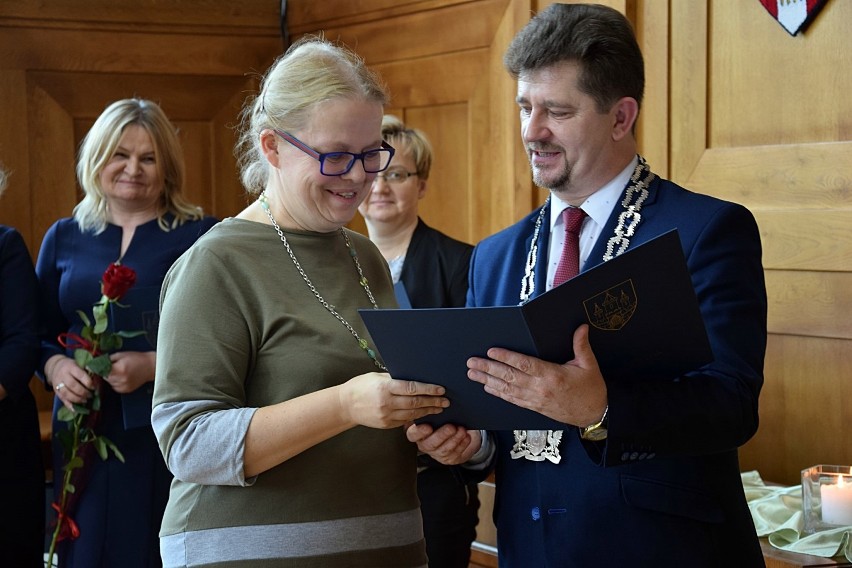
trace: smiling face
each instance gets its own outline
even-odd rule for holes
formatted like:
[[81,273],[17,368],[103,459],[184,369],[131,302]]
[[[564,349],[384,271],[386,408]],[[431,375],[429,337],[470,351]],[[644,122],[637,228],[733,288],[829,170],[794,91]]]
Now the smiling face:
[[[416,223],[418,212],[418,202],[426,194],[426,182],[419,175],[406,175],[418,172],[413,155],[406,145],[397,143],[395,147],[396,151],[389,167],[373,181],[371,191],[368,197],[358,209],[368,223],[378,223],[392,225],[403,225]],[[390,182],[386,179],[394,177],[394,173],[401,174],[402,178],[398,181]]]
[[579,67],[575,62],[561,62],[553,65],[525,73],[519,78],[517,101],[520,108],[521,130],[535,183],[554,192],[567,201],[582,199],[599,189],[619,172],[636,151],[630,131],[636,114],[631,115],[635,101],[626,98],[616,102],[607,112],[601,112],[592,97],[580,91],[577,86]]
[[124,129],[116,148],[99,175],[99,181],[105,197],[111,209],[120,209],[128,211],[157,211],[159,201],[164,189],[163,178],[157,163],[155,148],[151,137],[143,127],[135,124],[130,124]]
[[[319,232],[329,232],[340,228],[353,219],[359,205],[368,195],[375,173],[366,173],[361,161],[357,160],[350,171],[340,176],[326,176],[320,173],[320,162],[278,136],[270,130],[262,132],[262,145],[267,158],[274,169],[271,173],[267,191],[276,220],[283,227]],[[345,98],[337,98],[317,104],[311,113],[305,127],[289,133],[320,153],[337,151],[359,153],[381,147],[381,122],[383,109],[381,103]]]

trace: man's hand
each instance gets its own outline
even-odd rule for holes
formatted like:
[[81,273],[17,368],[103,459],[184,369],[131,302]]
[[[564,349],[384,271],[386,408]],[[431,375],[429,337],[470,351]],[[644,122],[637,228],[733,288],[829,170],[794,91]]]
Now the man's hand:
[[407,428],[406,433],[408,440],[417,444],[419,450],[429,455],[440,463],[447,465],[458,465],[466,462],[480,449],[482,442],[481,435],[478,430],[468,430],[460,426],[449,424],[445,424],[436,430],[429,424],[413,424]]
[[500,348],[488,349],[487,358],[474,357],[468,360],[468,377],[472,380],[483,384],[485,391],[518,406],[532,410],[563,423],[584,427],[599,421],[607,405],[607,388],[589,342],[589,327],[585,323],[575,331],[573,338],[574,359],[562,365],[547,362],[537,358]]

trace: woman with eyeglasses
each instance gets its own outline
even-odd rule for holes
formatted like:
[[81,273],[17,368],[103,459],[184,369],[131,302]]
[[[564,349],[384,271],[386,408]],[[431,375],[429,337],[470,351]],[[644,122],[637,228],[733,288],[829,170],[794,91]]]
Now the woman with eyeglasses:
[[[428,226],[418,215],[418,203],[425,196],[432,160],[432,148],[425,134],[418,129],[408,128],[398,117],[385,115],[382,122],[382,138],[396,150],[388,168],[374,179],[369,197],[358,208],[365,220],[370,239],[376,244],[389,265],[400,305],[415,308],[464,307],[468,284],[468,268],[473,247],[450,237]],[[467,568],[478,521],[478,479],[469,477],[476,472],[457,467],[444,466],[424,454],[418,457],[418,489],[430,568]]]
[[245,104],[239,150],[244,187],[258,198],[236,217],[223,220],[172,266],[164,285],[153,421],[163,454],[175,478],[160,535],[164,566],[303,566],[424,567],[427,563],[416,490],[416,448],[406,441],[403,425],[420,417],[441,412],[448,404],[440,386],[391,379],[356,310],[395,306],[391,279],[382,255],[367,238],[346,229],[378,173],[387,169],[395,150],[381,139],[382,111],[389,97],[380,81],[353,52],[317,37],[305,36],[289,48],[265,74],[259,95]]

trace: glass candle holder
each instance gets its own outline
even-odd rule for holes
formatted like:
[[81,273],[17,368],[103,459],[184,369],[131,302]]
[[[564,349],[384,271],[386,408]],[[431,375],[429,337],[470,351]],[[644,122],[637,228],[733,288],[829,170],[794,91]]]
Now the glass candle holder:
[[826,465],[816,465],[801,471],[802,487],[802,496],[804,523],[804,533],[807,535],[824,530],[845,526],[852,526],[852,467],[848,466]]

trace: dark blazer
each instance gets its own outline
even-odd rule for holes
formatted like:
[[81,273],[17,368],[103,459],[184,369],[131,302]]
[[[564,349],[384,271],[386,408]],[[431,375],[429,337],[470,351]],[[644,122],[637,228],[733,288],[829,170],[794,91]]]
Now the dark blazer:
[[45,515],[45,479],[36,402],[29,385],[37,363],[39,350],[38,329],[38,285],[31,257],[21,236],[16,230],[0,225],[0,382],[8,394],[0,403],[0,430],[2,437],[0,444],[0,490],[3,496],[0,517],[0,565],[25,568],[43,566]]
[[406,254],[400,278],[403,283],[413,308],[458,307],[464,306],[468,284],[468,268],[473,246],[454,239],[428,226],[420,218],[412,235]]
[[[691,192],[658,177],[650,186],[650,195],[641,208],[642,219],[630,241],[630,248],[677,227],[716,361],[675,380],[616,380],[606,377],[609,407],[608,438],[601,442],[581,442],[577,428],[566,425],[560,449],[562,460],[558,465],[510,458],[513,432],[497,432],[495,518],[501,567],[537,566],[563,568],[597,566],[664,567],[764,566],[763,560],[742,487],[736,449],[752,437],[758,426],[758,397],[763,381],[763,365],[766,343],[766,299],[759,233],[752,214],[742,206]],[[517,305],[524,266],[537,212],[477,245],[472,256],[468,306]],[[536,296],[545,290],[549,225],[543,222],[536,267]],[[600,263],[622,208],[618,204],[583,269]],[[565,330],[569,342],[574,330]]]
[[5,440],[0,446],[0,480],[18,480],[34,477],[43,483],[44,476],[38,418],[35,400],[29,386],[30,381],[34,374],[39,354],[38,321],[38,286],[32,260],[20,234],[12,228],[0,226],[0,382],[7,392],[7,396],[0,404],[0,422]]
[[[428,226],[419,218],[409,244],[400,277],[413,308],[431,308],[464,307],[466,299],[469,267],[473,246],[454,239]],[[453,475],[462,483],[476,483],[487,477],[487,471],[471,470],[452,466]],[[418,456],[418,464],[436,468],[441,465],[426,454]]]

